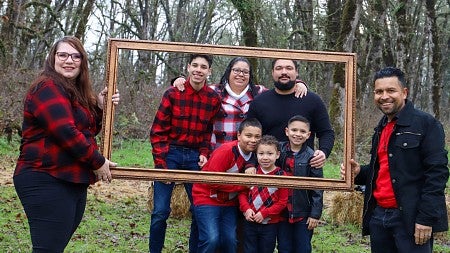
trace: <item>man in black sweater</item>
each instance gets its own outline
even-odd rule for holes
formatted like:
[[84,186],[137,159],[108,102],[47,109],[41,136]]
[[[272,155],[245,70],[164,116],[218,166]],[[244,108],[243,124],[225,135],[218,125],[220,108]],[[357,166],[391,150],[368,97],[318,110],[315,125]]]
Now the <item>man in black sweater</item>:
[[[321,98],[315,93],[308,91],[307,95],[300,99],[294,96],[295,90],[295,81],[298,75],[296,63],[292,60],[284,59],[277,59],[272,62],[272,75],[274,82],[274,88],[257,96],[250,105],[247,115],[248,118],[257,118],[261,123],[263,127],[263,134],[269,134],[274,136],[280,141],[287,141],[285,130],[288,120],[295,115],[301,115],[308,119],[311,124],[311,135],[306,144],[315,150],[314,155],[310,162],[310,166],[319,168],[323,167],[326,159],[330,154],[334,144],[334,132],[331,126],[327,109]],[[318,149],[314,149],[314,139],[317,135],[319,145]]]

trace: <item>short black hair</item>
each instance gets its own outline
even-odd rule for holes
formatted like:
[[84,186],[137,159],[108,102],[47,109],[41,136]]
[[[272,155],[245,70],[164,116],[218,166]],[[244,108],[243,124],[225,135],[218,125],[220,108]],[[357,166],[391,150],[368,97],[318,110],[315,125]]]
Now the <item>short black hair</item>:
[[304,123],[308,125],[308,127],[310,127],[310,123],[308,119],[305,117],[300,115],[296,115],[292,117],[291,117],[288,122],[287,126],[289,126],[292,122],[299,121]]
[[402,87],[407,88],[407,84],[405,80],[405,75],[403,71],[398,68],[394,67],[387,67],[385,68],[384,68],[375,73],[373,82],[374,84],[376,80],[389,77],[397,77],[402,86]]
[[246,118],[240,123],[238,129],[238,133],[242,133],[243,129],[250,126],[260,128],[262,131],[262,126],[260,122],[255,118]]
[[263,135],[259,143],[259,145],[263,145],[261,144],[272,146],[274,146],[278,152],[279,150],[279,142],[274,136],[270,135]]
[[189,64],[191,64],[193,60],[200,57],[200,58],[204,58],[208,63],[210,68],[211,68],[213,60],[213,59],[212,55],[202,54],[191,54],[189,58]]
[[272,62],[272,70],[273,70],[275,65],[278,60],[289,60],[293,62],[294,66],[294,67],[297,71],[298,67],[298,63],[294,60],[290,59],[286,59],[278,58],[277,59],[273,59]]

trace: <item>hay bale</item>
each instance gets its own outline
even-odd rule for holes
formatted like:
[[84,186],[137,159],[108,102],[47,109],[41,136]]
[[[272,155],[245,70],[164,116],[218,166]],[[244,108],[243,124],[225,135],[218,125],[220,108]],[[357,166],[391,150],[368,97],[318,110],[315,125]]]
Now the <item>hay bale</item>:
[[362,225],[363,200],[363,194],[357,190],[352,192],[335,192],[331,199],[330,214],[333,223],[339,224],[351,224]]
[[[185,191],[183,183],[176,183],[172,194],[171,203],[170,205],[172,210],[170,216],[170,217],[179,218],[186,218],[191,217],[191,214],[189,210],[190,204],[189,200]],[[150,213],[153,209],[153,184],[151,184],[148,189],[148,196],[147,207]]]

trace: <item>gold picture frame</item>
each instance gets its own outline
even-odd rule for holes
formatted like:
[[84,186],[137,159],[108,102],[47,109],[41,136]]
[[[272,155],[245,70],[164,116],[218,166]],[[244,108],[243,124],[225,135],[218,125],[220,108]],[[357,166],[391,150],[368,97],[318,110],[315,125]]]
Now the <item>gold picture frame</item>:
[[171,170],[148,168],[116,167],[110,169],[114,179],[150,180],[180,182],[234,184],[241,185],[256,184],[261,185],[294,188],[353,191],[353,175],[349,162],[350,158],[354,157],[355,121],[354,117],[355,111],[356,63],[356,53],[296,50],[216,45],[140,40],[133,40],[110,38],[108,45],[108,56],[106,74],[106,84],[108,88],[107,101],[104,108],[101,150],[104,156],[110,159],[111,154],[114,113],[114,108],[111,98],[117,87],[118,55],[121,49],[154,51],[180,53],[207,53],[212,55],[237,56],[260,58],[280,58],[316,62],[341,63],[345,64],[344,146],[342,159],[346,173],[345,179],[335,179],[285,176],[278,176],[254,175],[234,173],[228,173],[197,171]]

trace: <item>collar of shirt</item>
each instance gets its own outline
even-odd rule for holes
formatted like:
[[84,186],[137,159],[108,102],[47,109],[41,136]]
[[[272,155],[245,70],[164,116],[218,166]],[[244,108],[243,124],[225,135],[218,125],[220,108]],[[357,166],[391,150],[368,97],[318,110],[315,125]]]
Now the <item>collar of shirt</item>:
[[206,88],[208,88],[206,82],[204,83],[203,87],[199,90],[198,91],[193,88],[190,82],[190,78],[188,78],[184,84],[185,88],[186,95],[187,94],[201,93],[205,92]]

